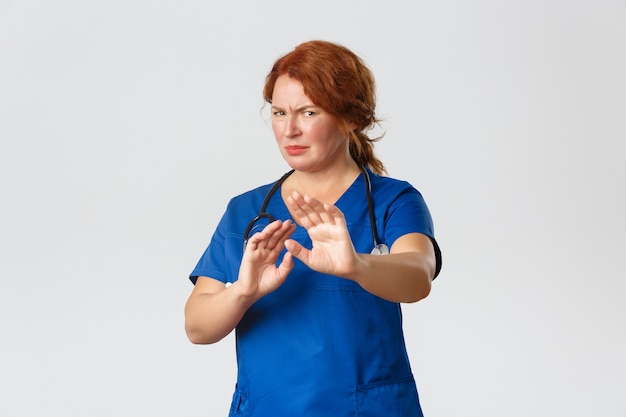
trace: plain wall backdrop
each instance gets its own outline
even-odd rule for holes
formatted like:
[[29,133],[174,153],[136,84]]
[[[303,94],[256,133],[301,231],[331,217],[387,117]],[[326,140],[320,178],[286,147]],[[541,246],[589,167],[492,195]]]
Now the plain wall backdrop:
[[444,267],[427,300],[404,306],[406,338],[426,417],[626,416],[626,283],[624,270],[626,193],[626,4],[623,0],[405,1],[236,2],[116,0],[106,2],[1,0],[0,11],[0,415],[10,417],[49,415],[80,416],[227,416],[235,378],[234,336],[210,346],[192,346],[183,332],[183,307],[192,287],[187,277],[202,253],[230,198],[254,186],[274,181],[288,168],[278,153],[262,102],[263,80],[275,59],[301,42],[316,38],[342,43],[363,57],[377,77],[380,116],[387,136],[375,148],[392,176],[408,180],[422,192],[434,216],[436,234],[444,253]]

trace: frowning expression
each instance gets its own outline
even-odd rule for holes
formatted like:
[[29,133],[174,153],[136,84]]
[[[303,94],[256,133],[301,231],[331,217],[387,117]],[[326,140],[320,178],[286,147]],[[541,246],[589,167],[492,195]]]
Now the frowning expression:
[[277,78],[272,95],[272,126],[275,137],[283,157],[292,168],[303,171],[314,172],[345,161],[349,160],[348,139],[340,130],[337,119],[311,101],[306,95],[300,82],[286,75]]

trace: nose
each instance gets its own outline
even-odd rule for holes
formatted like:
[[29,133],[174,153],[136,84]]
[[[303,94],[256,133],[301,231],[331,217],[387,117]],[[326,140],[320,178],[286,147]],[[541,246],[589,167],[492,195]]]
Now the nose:
[[290,138],[295,137],[299,135],[300,131],[297,120],[295,115],[294,115],[287,117],[285,121],[285,136]]

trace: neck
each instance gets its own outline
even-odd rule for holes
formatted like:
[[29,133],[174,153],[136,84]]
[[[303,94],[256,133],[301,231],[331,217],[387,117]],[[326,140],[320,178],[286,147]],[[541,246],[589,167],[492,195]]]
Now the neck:
[[361,172],[357,164],[353,160],[351,164],[322,171],[313,172],[295,171],[286,181],[283,187],[283,196],[289,195],[291,192],[296,191],[302,194],[311,196],[325,203],[334,204],[352,184]]

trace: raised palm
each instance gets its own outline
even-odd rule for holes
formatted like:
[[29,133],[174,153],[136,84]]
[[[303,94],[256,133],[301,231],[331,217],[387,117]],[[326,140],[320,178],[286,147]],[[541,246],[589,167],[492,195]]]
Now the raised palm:
[[312,248],[308,249],[293,240],[286,241],[286,248],[295,256],[312,269],[327,274],[342,276],[350,273],[354,267],[356,255],[347,227],[343,213],[335,206],[323,203],[311,197],[296,193],[287,199],[287,203],[298,223],[305,227],[312,242]]
[[284,246],[285,240],[289,238],[295,229],[295,225],[289,220],[283,222],[279,220],[269,224],[262,231],[255,234],[248,240],[240,266],[238,282],[243,294],[252,297],[259,298],[275,290],[282,284],[293,267],[293,262],[290,254],[286,253],[280,265],[276,266],[277,260]]

